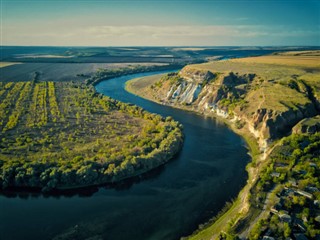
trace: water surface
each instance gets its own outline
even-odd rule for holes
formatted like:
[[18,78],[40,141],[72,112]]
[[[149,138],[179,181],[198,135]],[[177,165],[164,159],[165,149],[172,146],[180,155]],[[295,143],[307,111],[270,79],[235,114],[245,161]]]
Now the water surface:
[[157,104],[127,93],[124,89],[125,82],[130,79],[158,73],[154,72],[120,77],[102,82],[96,86],[97,91],[122,101],[137,104],[151,112],[158,113],[164,116],[172,116],[184,125],[185,142],[182,150],[179,155],[163,167],[149,174],[139,181],[128,181],[116,188],[102,187],[96,190],[92,189],[90,196],[77,195],[69,196],[44,196],[40,194],[24,194],[0,195],[0,240],[22,240],[49,239],[70,229],[86,232],[93,236],[97,235],[104,239],[118,240],[129,239],[149,239],[162,240],[178,239],[182,236],[189,234],[201,223],[216,214],[226,202],[235,197],[245,184],[247,177],[244,166],[250,161],[244,141],[225,126],[210,118],[206,118],[192,113]]

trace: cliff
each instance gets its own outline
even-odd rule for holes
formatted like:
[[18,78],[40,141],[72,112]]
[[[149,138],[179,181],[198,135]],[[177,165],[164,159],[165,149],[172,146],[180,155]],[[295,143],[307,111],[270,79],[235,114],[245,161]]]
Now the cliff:
[[[311,85],[303,74],[303,71],[293,74],[289,71],[295,71],[288,67],[285,72],[282,67],[272,66],[272,68],[264,68],[258,65],[256,69],[245,69],[246,65],[225,61],[220,61],[210,68],[205,65],[190,65],[185,67],[178,73],[172,73],[162,77],[159,81],[151,85],[150,89],[152,98],[164,104],[186,109],[209,115],[214,114],[227,119],[234,123],[237,128],[243,128],[251,133],[257,140],[261,149],[265,149],[270,142],[290,132],[295,125],[303,119],[312,117],[318,115],[319,103],[319,94],[313,90],[318,86]],[[283,70],[283,75],[279,74]],[[226,67],[227,63],[230,67]]]

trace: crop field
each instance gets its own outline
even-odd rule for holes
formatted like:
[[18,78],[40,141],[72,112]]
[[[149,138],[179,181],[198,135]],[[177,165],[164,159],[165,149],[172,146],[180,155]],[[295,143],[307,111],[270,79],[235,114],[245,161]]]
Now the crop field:
[[232,61],[237,62],[254,64],[253,63],[271,64],[278,65],[296,66],[312,68],[316,68],[320,69],[320,53],[315,51],[316,52],[310,52],[310,55],[303,55],[302,52],[295,53],[299,55],[288,55],[290,54],[264,56],[258,57],[252,57],[232,60]]
[[121,68],[129,66],[139,65],[143,66],[158,65],[164,65],[157,63],[115,63],[111,64],[105,63],[25,63],[21,64],[13,65],[1,68],[0,81],[5,82],[29,81],[33,79],[35,72],[39,73],[39,80],[46,81],[79,81],[84,80],[87,76],[92,74],[99,69],[110,69]]
[[162,149],[168,149],[171,143],[177,139],[173,136],[182,136],[177,123],[169,119],[164,121],[160,116],[145,112],[140,108],[112,100],[95,92],[93,88],[79,84],[60,82],[18,82],[0,83],[0,166],[2,170],[0,177],[0,182],[4,186],[22,186],[53,187],[96,183],[98,174],[105,174],[99,180],[109,181],[132,175],[135,171],[139,171],[159,165],[164,158],[153,158],[160,162],[146,161],[154,154],[160,154]]
[[320,56],[320,50],[315,50],[311,51],[292,51],[286,52],[276,53],[275,55],[292,56]]

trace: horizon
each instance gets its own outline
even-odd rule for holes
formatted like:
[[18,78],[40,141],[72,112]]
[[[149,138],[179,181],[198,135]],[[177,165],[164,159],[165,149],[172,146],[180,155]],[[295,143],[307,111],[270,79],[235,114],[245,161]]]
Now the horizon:
[[110,0],[100,1],[77,1],[73,0],[59,1],[46,0],[42,1],[1,0],[1,46],[94,47],[206,47],[214,46],[219,47],[244,47],[307,46],[320,46],[320,5],[318,1],[308,0],[262,1],[264,0],[250,1],[245,0],[239,1],[209,1],[205,0],[195,1],[186,0],[164,1],[147,1],[143,0],[125,1],[114,1]]
[[161,46],[153,45],[146,46],[140,45],[115,45],[111,46],[85,45],[81,46],[73,45],[64,45],[66,46],[60,45],[7,45],[0,45],[0,47],[43,47],[43,48],[47,47],[68,48],[129,48],[133,47],[138,48],[233,48],[231,47],[238,48],[246,48],[244,47],[253,48],[316,48],[320,48],[320,44],[318,45],[224,45],[226,46],[220,45],[213,45],[209,46],[201,45],[165,45]]

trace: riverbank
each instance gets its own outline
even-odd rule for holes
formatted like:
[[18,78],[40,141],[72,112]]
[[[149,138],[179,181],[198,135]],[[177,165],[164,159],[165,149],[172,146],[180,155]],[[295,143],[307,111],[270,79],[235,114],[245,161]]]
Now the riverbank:
[[[220,214],[218,219],[211,221],[188,238],[193,239],[214,239],[220,236],[227,236],[247,238],[250,230],[261,217],[260,213],[266,210],[259,207],[271,191],[267,186],[284,180],[286,173],[278,167],[271,164],[274,160],[270,155],[275,147],[279,147],[279,140],[293,132],[314,132],[317,128],[317,119],[309,120],[310,126],[302,119],[311,119],[319,113],[319,83],[317,79],[319,72],[310,73],[306,65],[311,67],[317,64],[318,57],[310,57],[307,62],[299,56],[292,56],[289,60],[278,57],[272,57],[278,60],[277,64],[271,64],[268,57],[247,58],[232,60],[212,62],[198,65],[189,65],[185,67],[178,73],[171,73],[164,76],[156,76],[132,80],[126,86],[127,90],[147,99],[171,107],[195,112],[201,115],[214,117],[227,124],[232,131],[243,137],[248,144],[252,161],[246,168],[249,176],[246,185],[241,191],[231,207],[224,214]],[[267,189],[260,194],[261,186]],[[253,61],[259,59],[258,63],[253,64],[249,60]],[[258,182],[262,173],[265,177]],[[279,163],[282,167],[289,163]],[[277,176],[272,180],[273,175]]]
[[[73,192],[72,198],[39,193],[36,197],[18,192],[12,193],[9,197],[6,195],[0,196],[0,205],[4,207],[0,219],[0,223],[5,228],[1,235],[9,239],[42,239],[63,236],[70,228],[72,235],[68,239],[85,239],[96,236],[118,240],[125,239],[178,239],[184,235],[191,234],[191,230],[195,229],[199,223],[205,221],[223,207],[224,203],[236,197],[240,190],[245,184],[246,178],[245,165],[250,160],[242,140],[231,131],[223,124],[216,124],[209,118],[205,118],[193,113],[174,109],[142,99],[126,92],[123,87],[126,81],[135,78],[148,75],[157,74],[157,72],[131,75],[108,80],[100,83],[95,88],[98,93],[97,98],[103,94],[118,100],[139,106],[149,112],[160,114],[164,118],[169,116],[183,124],[184,140],[184,146],[175,158],[156,170],[131,180],[112,185],[107,185],[89,190]],[[59,219],[60,225],[48,230],[47,225],[55,226],[55,219]],[[20,231],[10,232],[10,226],[20,227]],[[38,227],[29,231],[30,225]],[[237,157],[244,160],[238,162]],[[28,201],[24,200],[28,197]]]
[[[210,239],[215,239],[222,232],[228,232],[232,226],[234,226],[241,219],[245,218],[249,213],[250,205],[249,200],[250,194],[250,190],[256,182],[260,171],[266,164],[266,160],[270,152],[270,148],[265,149],[263,152],[260,151],[258,142],[250,132],[243,129],[236,129],[235,123],[214,113],[204,115],[218,119],[223,122],[234,132],[244,139],[248,147],[249,153],[252,159],[252,161],[247,165],[246,169],[248,173],[248,178],[247,183],[238,195],[238,196],[233,202],[229,209],[223,214],[212,224],[206,226],[200,230],[196,230],[192,235],[185,238],[194,240],[201,239],[201,240]],[[127,82],[125,88],[128,92],[151,101],[156,102],[159,104],[164,104],[150,96],[147,91],[142,91],[147,86],[156,83],[164,74],[147,77],[134,79]],[[171,107],[194,112],[201,115],[202,113],[191,109],[187,106],[175,105],[168,105]]]

